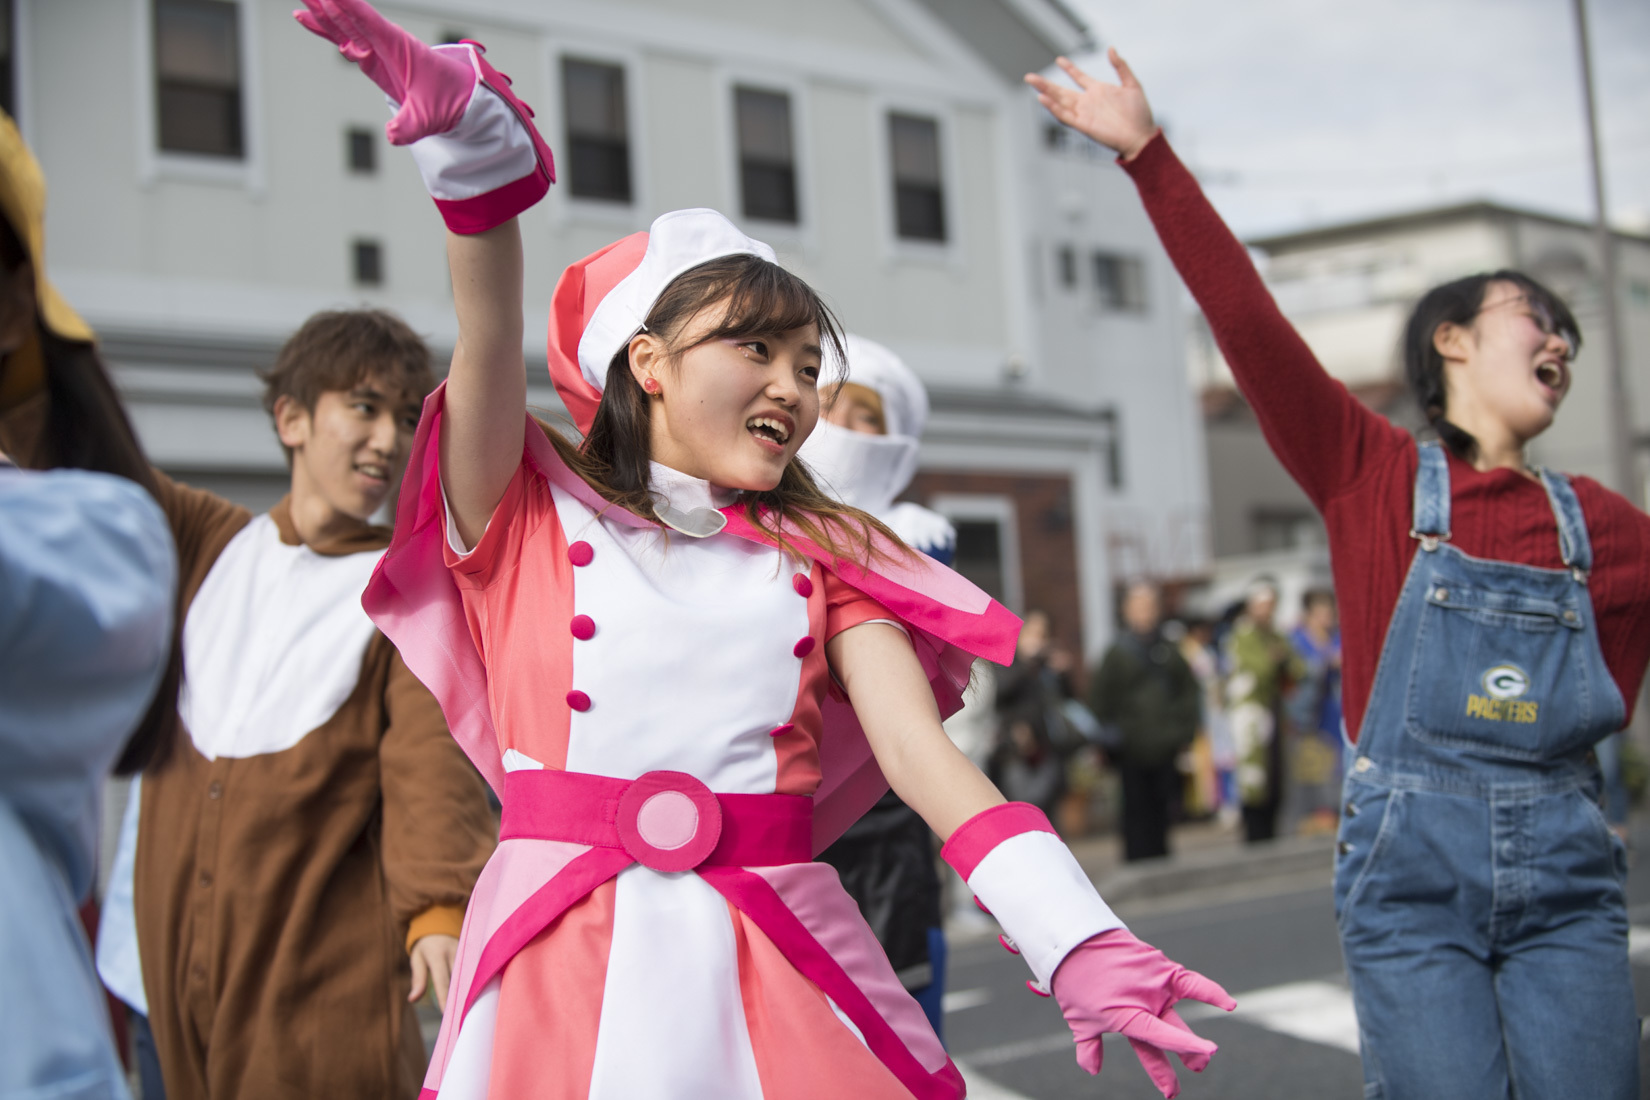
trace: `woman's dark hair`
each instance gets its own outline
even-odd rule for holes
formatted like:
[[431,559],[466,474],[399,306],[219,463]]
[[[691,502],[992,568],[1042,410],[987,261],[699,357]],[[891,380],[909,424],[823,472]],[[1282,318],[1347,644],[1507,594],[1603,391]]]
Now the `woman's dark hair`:
[[[27,454],[14,457],[32,469],[74,468],[116,475],[135,482],[159,500],[159,486],[101,358],[93,344],[63,339],[37,323],[37,334],[45,369],[45,400],[43,420]],[[114,767],[117,775],[130,775],[165,759],[174,727],[173,714],[182,679],[181,618],[175,609],[171,651],[165,671],[143,718],[126,743]],[[8,274],[15,274],[27,257],[13,228],[0,217],[0,263]]]
[[[645,318],[646,330],[664,339],[672,359],[690,349],[680,340],[690,321],[708,308],[721,310],[720,320],[692,346],[724,338],[772,337],[811,325],[817,327],[827,362],[845,363],[841,328],[827,305],[803,280],[776,264],[751,255],[735,255],[707,261],[681,274],[666,287]],[[628,341],[610,360],[604,390],[589,432],[577,446],[547,425],[542,425],[562,459],[609,501],[643,517],[656,518],[650,491],[650,400],[629,368]],[[801,461],[792,458],[775,489],[742,495],[748,520],[785,546],[784,529],[797,531],[838,559],[865,560],[871,554],[873,530],[897,546],[904,545],[888,528],[867,513],[843,504],[821,491]]]
[[1482,309],[1485,294],[1493,283],[1508,283],[1517,286],[1532,304],[1545,309],[1559,331],[1569,335],[1573,348],[1580,348],[1580,329],[1564,300],[1531,277],[1515,270],[1504,269],[1473,275],[1433,288],[1422,297],[1410,315],[1404,334],[1403,353],[1406,378],[1417,405],[1440,440],[1459,457],[1470,460],[1477,454],[1477,440],[1469,433],[1447,419],[1447,395],[1443,357],[1434,345],[1438,326],[1449,323],[1469,327]]

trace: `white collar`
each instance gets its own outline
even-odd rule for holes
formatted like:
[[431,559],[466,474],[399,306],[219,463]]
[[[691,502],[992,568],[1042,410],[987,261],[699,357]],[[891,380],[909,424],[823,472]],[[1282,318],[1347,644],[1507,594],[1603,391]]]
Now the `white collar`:
[[733,504],[737,497],[737,491],[716,486],[705,480],[693,477],[655,461],[650,461],[650,490],[658,517],[666,526],[690,537],[701,538],[717,534],[725,527],[727,519],[719,510]]

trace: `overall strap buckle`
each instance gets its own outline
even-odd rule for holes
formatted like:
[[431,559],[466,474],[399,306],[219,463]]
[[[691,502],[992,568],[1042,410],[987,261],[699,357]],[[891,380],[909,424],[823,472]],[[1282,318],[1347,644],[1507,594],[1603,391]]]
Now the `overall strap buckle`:
[[1445,532],[1441,534],[1433,533],[1424,533],[1412,528],[1409,532],[1409,537],[1420,541],[1423,550],[1427,552],[1435,552],[1441,543],[1451,541],[1451,533]]

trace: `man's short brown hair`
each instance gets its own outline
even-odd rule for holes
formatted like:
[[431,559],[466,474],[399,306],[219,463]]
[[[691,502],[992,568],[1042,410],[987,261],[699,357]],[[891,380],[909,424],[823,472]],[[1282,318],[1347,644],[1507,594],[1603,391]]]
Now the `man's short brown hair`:
[[265,384],[263,405],[273,418],[278,400],[288,396],[312,413],[323,392],[348,392],[369,379],[381,379],[420,400],[436,386],[430,352],[423,340],[397,315],[381,309],[323,311],[310,317],[284,344],[272,368],[260,376]]

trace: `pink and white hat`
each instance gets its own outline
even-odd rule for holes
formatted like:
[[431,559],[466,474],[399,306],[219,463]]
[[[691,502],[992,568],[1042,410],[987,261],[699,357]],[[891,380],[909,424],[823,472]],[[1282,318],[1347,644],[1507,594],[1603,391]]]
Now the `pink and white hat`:
[[548,336],[548,361],[552,382],[579,430],[588,433],[601,397],[611,359],[643,328],[647,314],[672,281],[686,271],[708,261],[730,255],[751,255],[777,263],[772,247],[747,237],[723,215],[711,209],[688,209],[665,213],[654,221],[649,231],[632,234],[569,266],[559,280],[552,299]]

